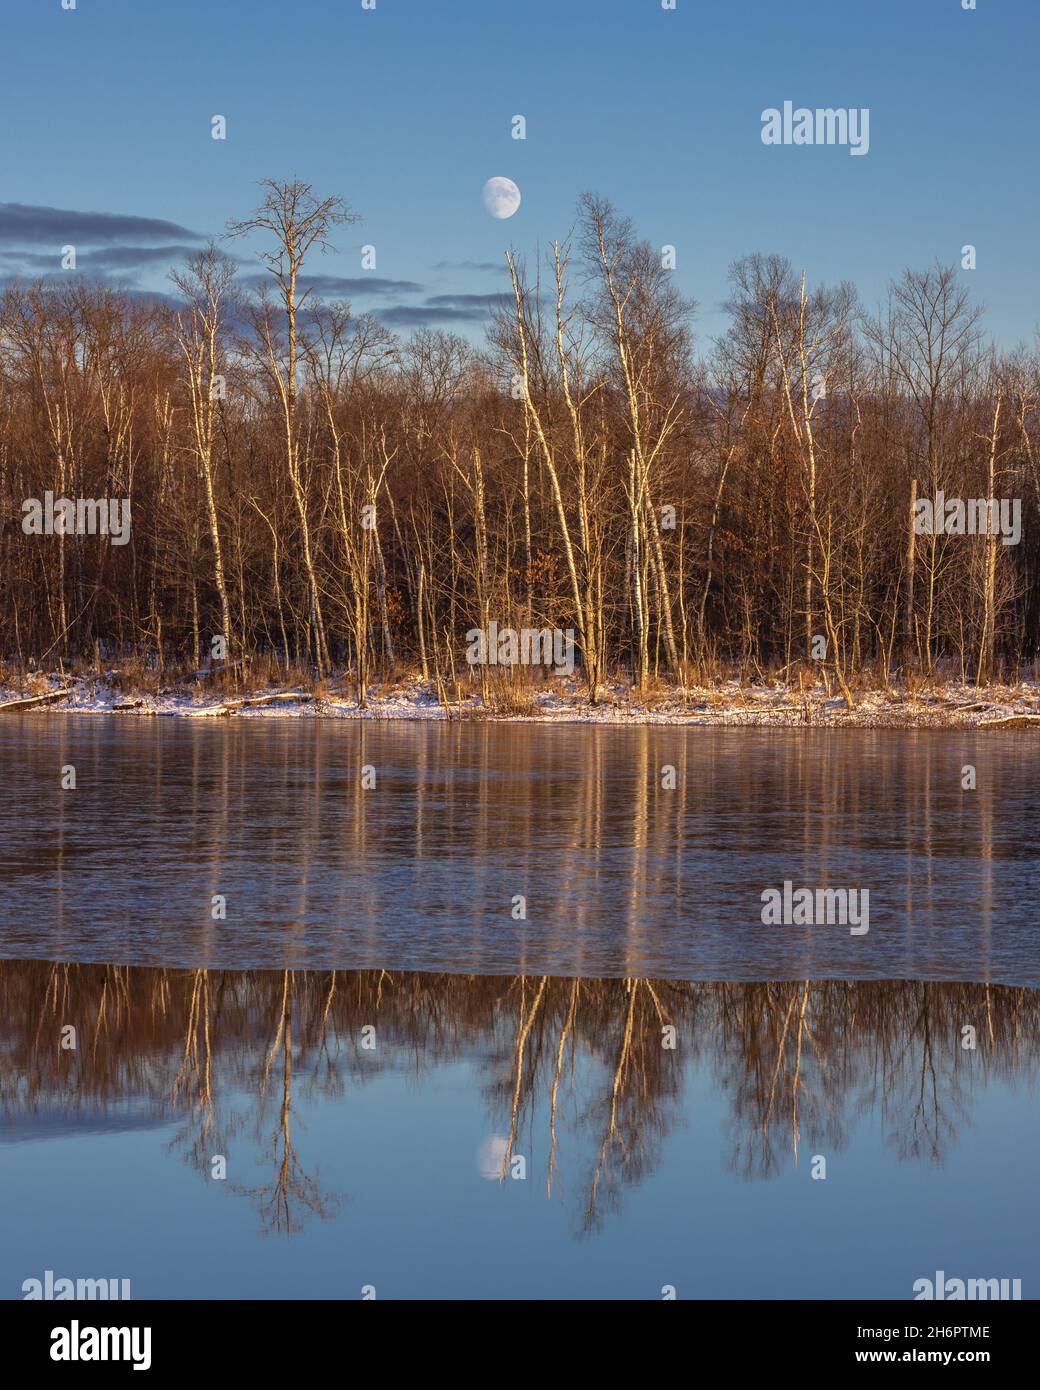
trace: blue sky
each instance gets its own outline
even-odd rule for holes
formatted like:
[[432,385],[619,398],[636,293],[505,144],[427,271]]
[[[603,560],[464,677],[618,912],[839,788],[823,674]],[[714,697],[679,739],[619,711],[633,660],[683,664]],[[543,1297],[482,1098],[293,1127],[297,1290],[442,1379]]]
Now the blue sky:
[[[674,12],[652,0],[379,0],[371,12],[357,0],[79,0],[70,12],[57,0],[3,0],[4,81],[0,89],[0,202],[175,224],[150,228],[129,220],[100,226],[0,210],[0,275],[44,269],[66,243],[77,244],[81,267],[103,249],[93,267],[141,288],[164,289],[164,248],[190,244],[179,228],[208,237],[256,205],[260,178],[298,176],[346,198],[364,217],[313,270],[345,279],[357,309],[387,311],[397,327],[423,322],[479,335],[482,304],[467,299],[501,289],[500,272],[473,267],[499,263],[509,242],[530,253],[572,226],[576,197],[587,188],[606,194],[655,245],[675,245],[680,288],[698,301],[697,339],[722,331],[727,265],[752,250],[785,254],[815,282],[852,279],[869,307],[903,266],[959,261],[962,244],[977,246],[978,268],[965,274],[999,343],[1033,340],[1038,305],[1035,59],[1040,28],[1039,0],[979,0],[971,13],[957,0],[677,0]],[[870,107],[870,151],[858,159],[841,147],[766,147],[761,140],[761,111],[789,100],[808,107]],[[482,208],[481,186],[493,174],[515,179],[523,200],[513,219],[496,221]],[[377,247],[377,271],[366,276],[359,262],[363,243]],[[227,141],[209,138],[214,114],[227,117]],[[527,140],[511,139],[511,117],[526,117]]]

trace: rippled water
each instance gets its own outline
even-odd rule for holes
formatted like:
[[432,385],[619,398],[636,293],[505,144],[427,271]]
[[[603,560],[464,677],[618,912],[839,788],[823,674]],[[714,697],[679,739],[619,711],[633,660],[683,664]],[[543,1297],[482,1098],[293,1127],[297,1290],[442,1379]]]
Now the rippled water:
[[[914,978],[1040,984],[1040,743],[1034,733],[754,730],[248,720],[206,721],[55,717],[47,714],[0,720],[0,955],[174,966],[366,968],[731,980],[818,978]],[[785,882],[869,891],[869,932],[858,937],[842,926],[762,925],[762,892]],[[962,766],[976,767],[977,789],[962,790]],[[76,789],[61,789],[61,768],[75,766]],[[226,920],[212,918],[217,895],[226,899]],[[526,899],[526,920],[514,919],[518,895]]]

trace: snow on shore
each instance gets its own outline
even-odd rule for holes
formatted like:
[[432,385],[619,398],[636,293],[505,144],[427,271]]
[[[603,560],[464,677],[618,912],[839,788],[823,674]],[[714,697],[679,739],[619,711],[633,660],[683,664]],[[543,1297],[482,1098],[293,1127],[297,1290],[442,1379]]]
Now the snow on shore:
[[533,691],[523,712],[485,709],[478,694],[465,695],[447,711],[427,684],[416,682],[371,688],[367,709],[359,709],[349,688],[326,695],[288,689],[251,690],[241,697],[196,686],[152,694],[121,691],[93,678],[65,682],[55,676],[35,678],[31,691],[0,686],[0,713],[5,703],[66,688],[67,695],[29,710],[42,713],[111,714],[123,717],[239,718],[250,719],[317,718],[439,720],[457,719],[505,722],[788,727],[926,727],[967,728],[984,726],[1040,728],[1040,681],[984,688],[949,681],[911,696],[902,691],[867,691],[858,695],[856,707],[848,710],[844,700],[819,688],[807,693],[781,684],[742,686],[734,680],[709,688],[661,692],[639,701],[626,685],[607,684],[599,704],[593,707],[578,684]]

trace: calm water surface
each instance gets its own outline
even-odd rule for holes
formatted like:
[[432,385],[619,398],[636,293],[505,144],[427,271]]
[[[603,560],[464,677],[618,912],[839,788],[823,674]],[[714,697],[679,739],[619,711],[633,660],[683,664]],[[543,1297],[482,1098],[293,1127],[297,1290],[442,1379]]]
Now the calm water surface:
[[[1040,1123],[1037,1093],[1040,993],[996,986],[901,982],[752,984],[413,974],[156,971],[15,961],[0,966],[3,1043],[0,1148],[6,1194],[0,1292],[17,1299],[27,1277],[129,1277],[132,1297],[357,1297],[371,1284],[379,1297],[654,1298],[670,1283],[681,1298],[912,1298],[914,1281],[942,1269],[954,1277],[1020,1277],[1027,1299],[1040,1287],[1035,1182]],[[63,1052],[58,1028],[75,1021],[80,1047]],[[978,1026],[977,1049],[960,1047],[964,1023]],[[662,1048],[662,1024],[676,1028],[676,1048]],[[216,1155],[227,1158],[227,1178],[212,1178]],[[822,1155],[827,1179],[811,1176]]]
[[[0,955],[170,966],[377,968],[728,980],[813,977],[950,979],[1040,986],[1040,742],[1031,730],[1001,734],[613,728],[241,720],[237,722],[42,716],[0,720]],[[797,885],[869,890],[869,933],[856,938],[839,926],[762,926],[762,891]],[[961,768],[976,766],[978,789],[962,791]],[[61,767],[76,767],[76,790],[61,790]],[[214,895],[226,898],[226,920],[212,920]],[[512,918],[516,895],[526,898],[526,921]],[[675,789],[661,786],[666,766],[675,767]],[[364,767],[372,768],[376,786],[363,789]]]

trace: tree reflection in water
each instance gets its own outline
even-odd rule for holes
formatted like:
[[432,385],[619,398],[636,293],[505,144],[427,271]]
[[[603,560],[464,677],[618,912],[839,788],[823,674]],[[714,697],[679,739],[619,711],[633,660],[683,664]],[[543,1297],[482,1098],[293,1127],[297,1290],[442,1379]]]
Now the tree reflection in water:
[[[593,1231],[630,1186],[654,1173],[666,1135],[682,1119],[685,1084],[693,1068],[706,1069],[728,1101],[729,1167],[749,1180],[768,1179],[799,1157],[803,1134],[837,1152],[847,1143],[848,1122],[867,1112],[881,1116],[886,1141],[902,1160],[939,1162],[971,1117],[972,1092],[993,1077],[1035,1076],[1040,1036],[1040,992],[985,984],[813,981],[756,984],[407,973],[173,970],[10,960],[0,963],[0,1103],[6,1124],[17,1126],[42,1106],[60,1106],[71,1119],[133,1102],[177,1124],[172,1146],[206,1177],[213,1157],[251,1131],[270,1177],[257,1187],[228,1185],[255,1201],[264,1230],[292,1234],[309,1215],[330,1218],[346,1195],[323,1191],[318,1171],[307,1173],[296,1148],[299,1104],[320,1097],[350,1105],[350,1092],[389,1068],[416,1074],[463,1057],[478,1065],[490,1121],[506,1135],[500,1176],[504,1179],[523,1135],[546,1134],[542,1166],[547,1196],[557,1192],[566,1170],[580,1193],[580,1229]],[[61,1028],[71,1022],[78,1030],[76,1051],[61,1048]],[[379,1049],[363,1050],[362,1028],[376,1026]],[[960,1046],[967,1025],[978,1035],[975,1051]],[[676,1048],[664,1046],[668,1026],[676,1028]]]

